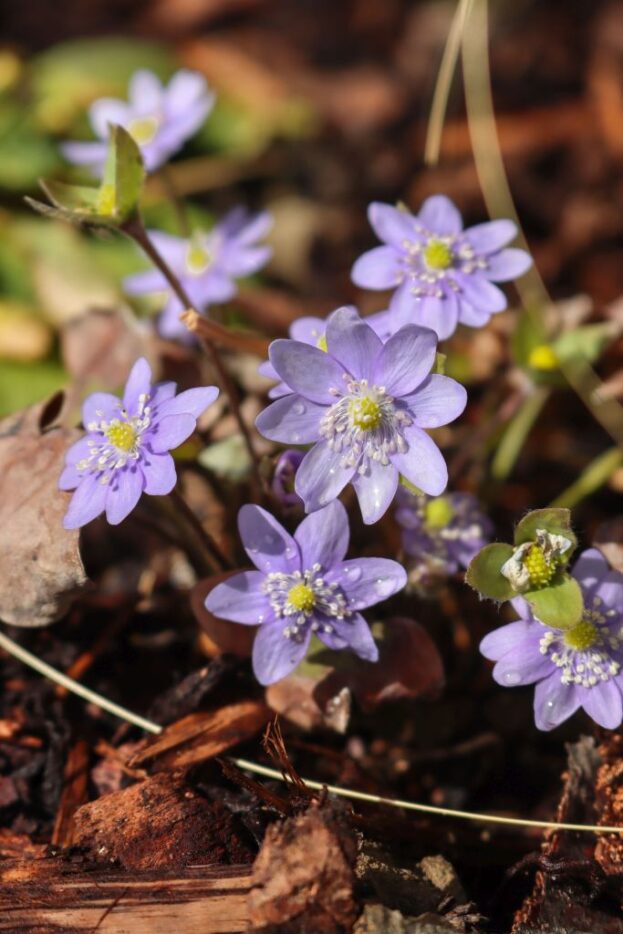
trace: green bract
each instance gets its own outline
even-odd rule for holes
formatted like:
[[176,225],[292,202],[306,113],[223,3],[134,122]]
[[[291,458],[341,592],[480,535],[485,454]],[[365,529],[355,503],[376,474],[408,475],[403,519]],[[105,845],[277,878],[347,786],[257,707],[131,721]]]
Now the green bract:
[[66,220],[74,224],[98,227],[117,228],[137,214],[145,173],[139,147],[122,126],[112,126],[103,180],[99,186],[78,186],[55,181],[41,181],[41,187],[50,200],[51,206],[32,199],[26,199],[31,206],[41,213]]
[[513,545],[496,543],[483,548],[470,564],[466,576],[467,582],[483,596],[501,602],[520,595],[529,603],[535,616],[546,625],[561,628],[567,628],[577,623],[583,613],[583,601],[579,585],[565,570],[577,543],[576,537],[571,530],[569,509],[549,508],[532,511],[520,521],[515,530]]

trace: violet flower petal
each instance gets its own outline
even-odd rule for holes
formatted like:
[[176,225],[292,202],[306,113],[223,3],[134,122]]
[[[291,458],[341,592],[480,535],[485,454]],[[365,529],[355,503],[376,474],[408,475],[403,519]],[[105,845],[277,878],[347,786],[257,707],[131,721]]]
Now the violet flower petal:
[[277,572],[289,573],[300,568],[301,560],[298,544],[273,516],[261,507],[248,503],[240,509],[238,517],[238,526],[241,540],[249,557],[258,569],[266,574]]
[[415,390],[426,378],[434,365],[437,346],[437,336],[433,331],[412,325],[406,325],[388,339],[382,348],[376,362],[374,379],[376,383],[384,386],[388,394],[395,396],[403,396]]
[[424,428],[435,428],[448,424],[458,417],[464,410],[467,403],[467,393],[464,387],[452,378],[439,374],[431,374],[425,382],[412,394],[404,397],[403,401],[415,417],[417,426]]
[[397,562],[390,559],[369,557],[347,560],[334,567],[333,571],[327,575],[327,579],[338,582],[348,599],[349,609],[361,610],[374,605],[387,599],[405,587],[407,580],[407,574],[403,567]]
[[425,200],[418,214],[418,218],[421,224],[433,233],[445,236],[455,235],[461,232],[463,228],[463,221],[459,211],[450,199],[443,195],[434,195]]
[[406,479],[424,492],[432,496],[438,496],[445,490],[448,480],[447,466],[442,454],[433,440],[421,429],[414,425],[410,425],[403,432],[409,446],[407,452],[393,454],[390,459]]
[[262,585],[265,579],[265,575],[259,571],[244,571],[230,577],[212,589],[207,596],[205,603],[207,610],[220,618],[247,625],[271,624],[272,612],[267,598],[262,589]]
[[90,522],[102,513],[105,509],[108,492],[108,487],[100,482],[100,475],[94,474],[83,479],[73,495],[63,521],[64,529],[76,529]]
[[319,424],[327,408],[309,401],[297,394],[289,394],[277,399],[269,405],[257,416],[256,423],[257,430],[267,439],[288,444],[306,444],[315,442],[320,439]]
[[364,523],[368,525],[374,524],[382,517],[389,507],[395,495],[398,483],[398,471],[393,463],[384,466],[377,461],[369,461],[364,473],[356,472],[352,481],[359,503]]
[[162,454],[146,453],[141,460],[141,467],[144,477],[144,492],[151,495],[168,495],[176,484],[177,478],[174,458],[167,452]]
[[358,258],[352,267],[351,276],[353,282],[359,287],[378,290],[388,289],[397,286],[400,280],[400,273],[399,254],[393,247],[385,246],[380,246],[367,251]]
[[295,392],[314,402],[326,405],[332,405],[336,397],[329,391],[330,387],[341,388],[345,385],[345,371],[341,364],[326,352],[301,342],[284,339],[280,339],[271,343],[269,350],[270,361],[281,379]]
[[535,722],[538,729],[545,731],[552,730],[575,713],[581,703],[582,695],[575,685],[561,683],[559,670],[556,670],[553,674],[536,685],[534,699],[534,708]]
[[156,453],[161,453],[174,449],[184,442],[193,432],[196,426],[196,420],[193,415],[179,414],[160,418],[153,427],[153,434],[150,440],[152,450]]
[[342,561],[347,551],[349,542],[349,529],[347,513],[342,503],[335,499],[324,508],[308,515],[299,525],[294,536],[300,548],[302,568],[311,568],[316,562],[324,568],[329,568]]
[[304,631],[299,642],[283,637],[283,620],[279,620],[272,623],[267,623],[259,628],[254,641],[252,656],[253,669],[258,682],[265,686],[280,680],[292,672],[304,658],[309,644],[311,633],[310,626]]
[[296,474],[295,489],[303,501],[308,512],[312,512],[326,505],[336,498],[353,477],[356,471],[355,467],[341,467],[342,453],[331,450],[326,442],[318,442],[305,456]]

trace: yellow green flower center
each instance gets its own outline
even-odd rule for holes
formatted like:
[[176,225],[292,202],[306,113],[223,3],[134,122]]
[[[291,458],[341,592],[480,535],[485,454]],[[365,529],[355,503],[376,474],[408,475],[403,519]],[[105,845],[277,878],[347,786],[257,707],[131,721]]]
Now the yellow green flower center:
[[158,129],[159,122],[156,117],[146,117],[133,120],[128,127],[128,131],[138,145],[144,145],[150,142],[154,137]]
[[131,451],[134,447],[136,442],[137,436],[135,429],[131,424],[117,420],[113,420],[107,428],[105,433],[107,438],[114,447],[121,451],[126,453]]
[[535,587],[543,587],[550,583],[557,569],[557,564],[556,560],[548,560],[540,546],[534,543],[528,551],[524,561],[524,563],[529,575],[531,584]]
[[327,353],[327,344],[326,335],[324,334],[318,338],[316,346],[323,351]]
[[563,633],[563,641],[568,647],[578,651],[585,651],[592,647],[598,639],[598,634],[597,627],[591,622],[587,620],[582,620],[576,625]]
[[356,427],[364,431],[369,431],[378,427],[382,418],[381,408],[378,402],[370,396],[360,396],[350,400],[349,405],[349,413],[352,424]]
[[116,207],[116,190],[114,185],[110,184],[105,184],[101,186],[98,194],[97,203],[97,209],[99,214],[105,216],[111,216],[115,213]]
[[186,262],[188,270],[192,273],[199,274],[205,271],[210,264],[211,260],[211,256],[196,236],[191,242],[186,255]]
[[309,612],[314,608],[316,600],[313,589],[309,586],[302,583],[298,583],[291,587],[288,593],[288,603],[298,611],[305,612]]
[[434,239],[430,239],[423,251],[424,261],[429,269],[441,271],[447,269],[452,265],[453,255],[449,246],[442,241]]
[[531,350],[528,359],[528,365],[532,368],[537,370],[550,371],[557,369],[560,363],[559,358],[551,346],[544,344],[535,347]]
[[431,500],[426,503],[425,510],[425,525],[430,529],[438,529],[447,526],[454,516],[454,509],[447,497],[442,496]]

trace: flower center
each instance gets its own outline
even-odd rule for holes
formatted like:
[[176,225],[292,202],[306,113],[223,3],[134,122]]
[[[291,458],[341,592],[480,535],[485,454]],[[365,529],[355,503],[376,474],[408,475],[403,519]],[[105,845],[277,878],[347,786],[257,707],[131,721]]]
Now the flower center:
[[378,427],[382,419],[382,413],[380,405],[375,399],[370,396],[363,396],[350,399],[348,408],[351,420],[353,425],[364,431],[369,431]]
[[152,141],[158,131],[159,121],[157,117],[153,116],[138,118],[131,121],[128,127],[128,132],[139,146],[144,145]]
[[599,635],[596,625],[585,618],[570,629],[563,632],[563,642],[570,648],[579,651],[584,651],[592,647],[598,640]]
[[529,575],[531,585],[535,587],[543,587],[550,583],[558,568],[558,564],[556,560],[551,558],[548,559],[539,545],[533,544],[525,556],[524,563]]
[[135,428],[132,424],[115,419],[110,424],[104,433],[110,442],[119,450],[126,453],[131,451],[135,446],[137,435]]
[[404,453],[409,449],[403,434],[404,428],[413,422],[407,412],[395,405],[393,398],[387,394],[384,387],[372,385],[365,379],[357,380],[345,375],[345,391],[333,388],[331,393],[341,398],[328,409],[319,426],[321,436],[326,439],[331,450],[342,452],[341,467],[357,467],[359,473],[364,474],[369,470],[369,461],[377,461],[386,467],[389,463],[389,456],[397,452]]
[[453,262],[453,253],[447,244],[440,240],[434,239],[430,239],[423,251],[424,262],[428,268],[436,271],[449,269]]
[[618,675],[621,669],[621,657],[620,618],[614,609],[603,609],[601,598],[593,597],[591,606],[585,609],[584,617],[577,625],[568,630],[547,630],[540,640],[539,648],[542,655],[547,655],[560,671],[561,684],[577,684],[587,689]]
[[90,450],[89,455],[76,464],[77,471],[102,474],[101,483],[109,483],[113,471],[125,467],[129,461],[137,461],[141,456],[141,441],[143,432],[147,430],[151,422],[151,408],[148,404],[150,397],[146,394],[140,394],[136,414],[131,416],[123,407],[120,401],[118,405],[119,416],[106,421],[102,410],[95,411],[98,419],[89,423],[85,427],[93,436],[88,438],[87,443]]
[[297,583],[288,590],[288,601],[295,610],[302,611],[306,613],[310,612],[315,607],[315,597],[314,590],[308,585],[301,583]]
[[337,583],[327,583],[322,575],[322,566],[317,563],[309,569],[288,574],[281,572],[270,573],[265,577],[262,588],[268,599],[275,617],[288,621],[283,630],[284,637],[300,642],[304,638],[309,626],[313,632],[333,633],[334,629],[331,619],[345,620],[349,618],[351,613],[347,606],[346,599]]
[[532,368],[537,370],[550,371],[556,370],[560,366],[560,361],[557,355],[551,346],[544,344],[535,347],[531,350],[528,359],[528,365]]
[[455,511],[448,498],[442,496],[431,500],[426,503],[424,521],[428,529],[439,529],[448,525],[455,515]]
[[326,335],[322,334],[318,339],[316,345],[318,348],[325,352],[328,350],[327,345]]
[[205,246],[203,239],[198,235],[194,234],[191,240],[186,255],[186,265],[188,272],[194,275],[200,275],[205,272],[213,261],[213,256]]

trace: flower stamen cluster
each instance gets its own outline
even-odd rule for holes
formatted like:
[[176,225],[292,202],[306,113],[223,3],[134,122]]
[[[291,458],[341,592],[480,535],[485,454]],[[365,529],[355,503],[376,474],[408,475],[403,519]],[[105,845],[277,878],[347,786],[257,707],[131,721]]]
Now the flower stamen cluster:
[[344,452],[340,463],[344,467],[356,467],[360,474],[366,474],[370,461],[375,461],[384,466],[388,466],[390,455],[407,451],[408,447],[402,430],[413,423],[407,412],[397,407],[393,398],[388,394],[383,386],[370,385],[367,379],[357,380],[345,375],[346,386],[344,395],[337,389],[331,389],[332,394],[341,396],[338,402],[331,406],[321,420],[319,430],[333,452]]
[[294,641],[302,641],[310,617],[318,614],[327,618],[326,622],[314,618],[311,623],[311,631],[316,632],[321,631],[330,635],[335,629],[329,621],[331,618],[343,621],[350,616],[346,600],[337,582],[327,583],[322,575],[322,566],[316,562],[310,569],[289,574],[282,572],[274,572],[267,575],[262,587],[276,618],[288,620],[282,632],[285,637]]
[[93,421],[87,424],[86,429],[97,436],[86,441],[90,451],[89,456],[80,460],[75,467],[81,473],[103,473],[99,481],[104,484],[110,482],[111,472],[125,467],[130,460],[139,460],[142,435],[151,424],[151,408],[148,404],[149,398],[147,394],[140,394],[138,401],[137,413],[131,417],[120,401],[118,408],[119,417],[106,420],[103,410],[95,410],[100,421]]
[[586,688],[594,687],[601,682],[606,682],[618,675],[621,669],[620,663],[612,657],[612,651],[618,651],[621,646],[621,638],[610,630],[608,617],[616,616],[616,611],[610,610],[603,612],[599,609],[601,602],[600,597],[594,597],[591,608],[586,611],[582,620],[569,630],[561,631],[546,630],[540,641],[539,648],[542,655],[546,655],[560,670],[560,682],[565,685],[574,684]]

